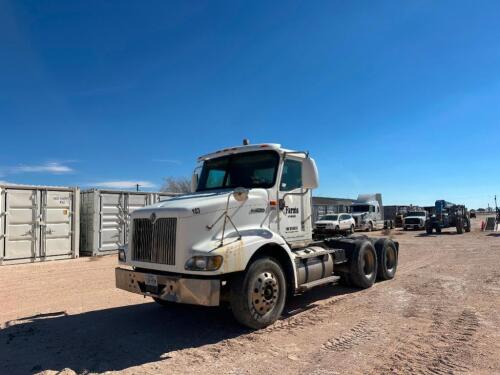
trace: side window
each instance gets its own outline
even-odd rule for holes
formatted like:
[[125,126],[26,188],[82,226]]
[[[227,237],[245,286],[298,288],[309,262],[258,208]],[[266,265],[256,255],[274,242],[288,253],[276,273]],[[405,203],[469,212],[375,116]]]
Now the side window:
[[223,181],[225,176],[225,172],[226,171],[222,170],[211,169],[209,172],[207,179],[206,186],[208,188],[218,187],[223,186]]
[[284,164],[282,176],[280,186],[280,191],[290,191],[294,189],[302,187],[302,163],[299,161],[287,159]]
[[340,215],[340,220],[345,220],[346,219],[345,215]]

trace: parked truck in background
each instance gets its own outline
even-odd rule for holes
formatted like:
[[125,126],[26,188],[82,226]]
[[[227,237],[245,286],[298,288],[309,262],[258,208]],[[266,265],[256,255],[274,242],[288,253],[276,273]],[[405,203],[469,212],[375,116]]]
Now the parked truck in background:
[[250,145],[245,142],[243,146],[227,148],[199,157],[201,173],[193,175],[191,193],[136,210],[131,215],[131,228],[127,247],[119,251],[120,266],[116,270],[116,286],[121,289],[153,298],[159,304],[167,306],[173,303],[183,303],[212,306],[228,303],[237,321],[254,329],[265,327],[279,318],[283,311],[287,297],[304,292],[316,286],[339,280],[359,288],[368,288],[378,279],[383,280],[392,279],[396,272],[398,260],[398,243],[386,238],[375,239],[366,237],[328,239],[317,241],[312,240],[311,191],[319,185],[316,165],[309,153],[285,149],[277,144],[262,144]]
[[426,221],[425,226],[427,234],[431,234],[434,230],[438,233],[440,233],[442,229],[446,228],[455,227],[458,234],[462,234],[464,232],[470,232],[471,226],[468,211],[464,205],[459,205],[442,200],[436,200],[434,213]]
[[427,212],[423,209],[421,210],[415,210],[407,212],[403,219],[403,228],[404,230],[415,229],[424,229],[427,218]]
[[384,211],[382,201],[382,196],[379,192],[374,194],[360,194],[350,207],[350,211],[355,221],[355,229],[369,231],[383,229],[385,228],[390,229],[394,228],[394,220],[384,220]]

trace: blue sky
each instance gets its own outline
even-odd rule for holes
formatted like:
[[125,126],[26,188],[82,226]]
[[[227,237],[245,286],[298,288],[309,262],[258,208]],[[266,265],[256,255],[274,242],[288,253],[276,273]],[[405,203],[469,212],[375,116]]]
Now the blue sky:
[[430,204],[441,198],[475,207],[492,204],[492,196],[500,191],[499,155],[500,131],[500,3],[496,1],[356,1],[272,2],[198,1],[194,2],[154,1],[0,1],[0,159],[0,181],[33,184],[127,187],[138,181],[151,191],[160,187],[164,176],[190,176],[197,156],[219,148],[240,144],[244,137],[254,142],[277,142],[289,148],[310,150],[319,165],[321,185],[315,195],[353,197],[359,193],[382,192],[386,204]]

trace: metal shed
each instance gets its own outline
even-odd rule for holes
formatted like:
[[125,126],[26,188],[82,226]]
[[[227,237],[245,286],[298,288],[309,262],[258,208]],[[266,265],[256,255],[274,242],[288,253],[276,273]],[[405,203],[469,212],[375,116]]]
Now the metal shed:
[[21,185],[0,185],[0,264],[26,263],[59,259],[77,258],[79,253],[79,217],[80,199],[79,188]]
[[156,203],[161,200],[167,199],[170,193],[144,192],[139,192],[112,190],[91,189],[81,192],[81,216],[80,227],[81,231],[80,250],[80,255],[94,256],[99,255],[103,255],[116,253],[118,249],[126,243],[128,236],[130,213],[139,208]]

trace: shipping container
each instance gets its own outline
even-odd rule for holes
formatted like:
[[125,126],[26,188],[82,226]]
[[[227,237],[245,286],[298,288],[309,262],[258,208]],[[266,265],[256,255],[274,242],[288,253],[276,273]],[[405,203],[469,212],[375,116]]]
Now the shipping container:
[[93,256],[111,254],[115,253],[126,243],[128,236],[130,213],[137,209],[153,204],[165,199],[172,194],[167,193],[149,192],[139,192],[112,190],[91,189],[81,192],[81,207],[80,230],[81,234],[80,247],[80,255]]
[[26,263],[60,259],[77,258],[79,253],[79,221],[80,193],[78,188],[18,185],[0,185],[0,264],[7,264]]

